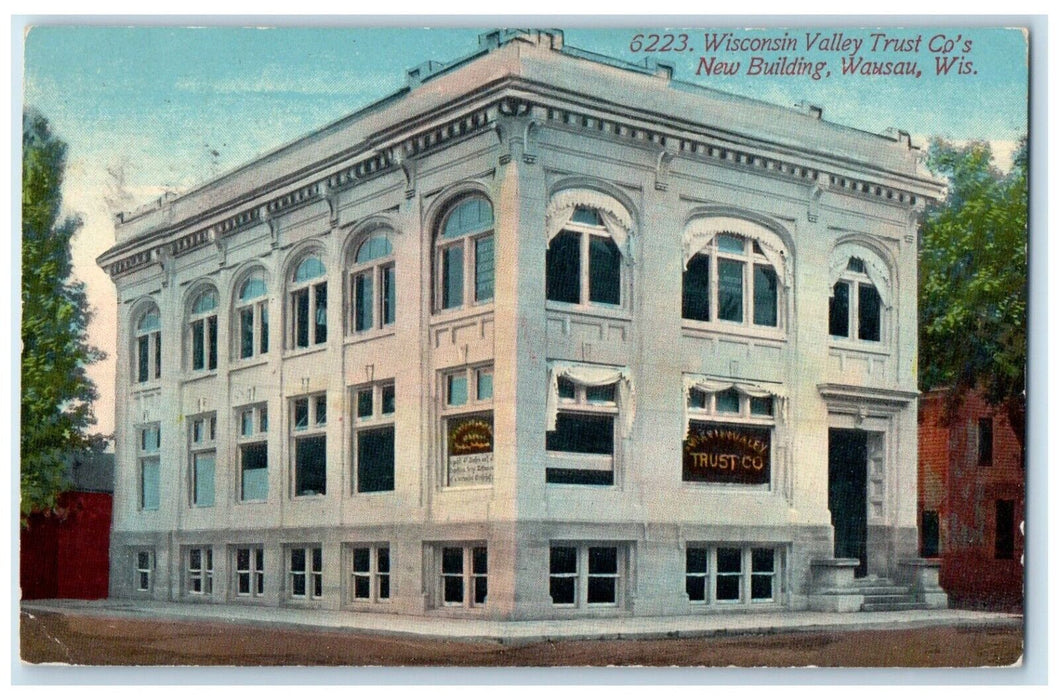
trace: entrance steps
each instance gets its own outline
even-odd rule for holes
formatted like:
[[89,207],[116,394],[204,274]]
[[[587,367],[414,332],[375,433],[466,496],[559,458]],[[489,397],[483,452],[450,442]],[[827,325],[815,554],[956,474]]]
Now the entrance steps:
[[917,601],[914,594],[909,586],[895,584],[891,579],[874,576],[869,576],[864,578],[854,580],[853,590],[858,594],[863,596],[863,602],[860,609],[865,612],[874,611],[899,611],[921,609],[928,608],[924,603]]

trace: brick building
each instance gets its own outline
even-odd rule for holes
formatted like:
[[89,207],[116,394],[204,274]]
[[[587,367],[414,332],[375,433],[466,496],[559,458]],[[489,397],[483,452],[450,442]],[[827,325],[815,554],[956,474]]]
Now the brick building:
[[925,394],[920,400],[919,421],[919,515],[921,556],[941,558],[940,580],[954,604],[981,607],[1021,607],[1023,598],[1023,523],[1025,496],[1025,474],[1019,443],[1004,413],[989,406],[976,393],[966,396],[953,420],[946,422],[943,392],[936,391]]

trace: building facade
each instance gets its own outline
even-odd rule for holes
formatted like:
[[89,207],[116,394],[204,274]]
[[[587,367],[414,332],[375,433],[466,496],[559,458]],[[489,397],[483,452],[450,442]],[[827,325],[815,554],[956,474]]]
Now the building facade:
[[921,175],[906,133],[870,134],[824,122],[818,109],[793,110],[679,83],[665,65],[632,66],[566,47],[560,32],[506,31],[483,35],[480,50],[465,60],[410,69],[407,89],[195,189],[118,217],[118,243],[99,259],[119,289],[117,473],[112,541],[111,595],[510,619],[808,608],[817,564],[853,560],[858,575],[892,576],[918,549],[916,510],[916,221],[926,201],[940,195],[939,183]]
[[922,397],[920,405],[919,511],[921,556],[940,558],[940,583],[956,605],[1020,610],[1023,604],[1025,477],[1021,445],[1004,412],[986,404],[978,393],[967,394],[953,416],[947,413],[944,391],[933,391]]

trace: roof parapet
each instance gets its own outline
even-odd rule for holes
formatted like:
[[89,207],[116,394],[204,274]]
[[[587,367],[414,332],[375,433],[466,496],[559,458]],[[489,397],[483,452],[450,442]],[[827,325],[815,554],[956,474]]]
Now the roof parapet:
[[799,102],[794,105],[794,109],[810,117],[818,120],[822,120],[823,107],[811,104],[807,102]]

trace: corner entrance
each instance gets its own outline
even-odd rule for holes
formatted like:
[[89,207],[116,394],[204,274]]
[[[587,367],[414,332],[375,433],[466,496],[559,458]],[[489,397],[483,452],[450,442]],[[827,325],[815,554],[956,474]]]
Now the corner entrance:
[[839,558],[850,558],[860,560],[854,575],[863,578],[867,573],[867,485],[868,435],[867,431],[831,428],[829,432],[829,456],[828,504],[834,531],[834,557]]

